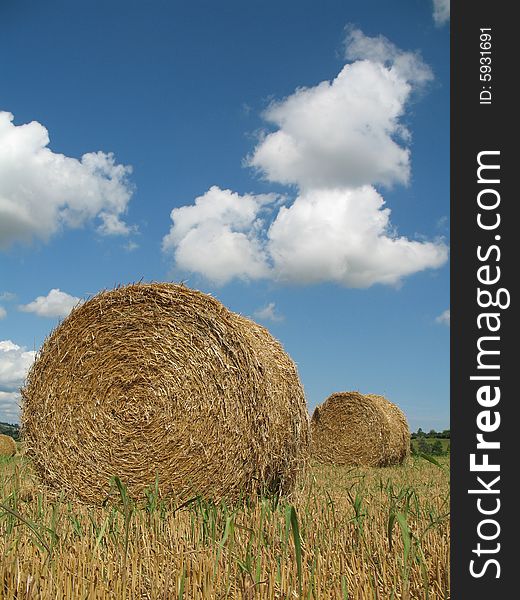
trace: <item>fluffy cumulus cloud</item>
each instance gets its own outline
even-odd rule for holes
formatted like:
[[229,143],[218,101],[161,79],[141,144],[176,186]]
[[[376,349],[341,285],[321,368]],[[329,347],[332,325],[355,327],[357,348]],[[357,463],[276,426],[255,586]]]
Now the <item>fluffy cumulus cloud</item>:
[[9,340],[2,340],[0,343],[0,389],[14,391],[22,384],[29,368],[33,363],[36,353],[33,351],[28,351]]
[[14,422],[18,421],[19,415],[19,409],[20,395],[18,390],[22,385],[29,369],[34,361],[36,353],[18,345],[9,340],[0,340],[0,421],[10,422]]
[[359,30],[348,29],[345,57],[355,62],[345,65],[334,80],[321,82],[314,87],[298,89],[295,93],[281,101],[273,103],[264,113],[265,120],[276,127],[276,131],[266,134],[256,147],[246,163],[256,168],[269,180],[285,184],[297,184],[300,189],[315,187],[357,186],[369,183],[378,184],[407,183],[410,175],[410,151],[403,144],[411,135],[400,120],[414,86],[428,81],[432,76],[430,70],[417,55],[400,51],[385,38],[367,38]]
[[293,186],[295,193],[292,203],[272,196],[241,195],[214,187],[191,205],[173,209],[170,233],[163,239],[163,249],[173,254],[177,267],[198,273],[222,284],[235,277],[267,278],[294,283],[307,284],[330,281],[353,287],[367,287],[377,283],[396,285],[403,277],[428,268],[437,268],[447,260],[447,249],[442,241],[414,241],[398,235],[390,220],[390,210],[375,187],[409,183],[410,174],[410,133],[403,122],[410,96],[432,78],[431,71],[416,53],[403,52],[384,37],[368,37],[355,28],[347,28],[345,48],[347,63],[335,79],[297,90],[290,96],[269,106],[263,117],[275,130],[265,133],[245,162],[269,181]]
[[18,306],[21,311],[34,313],[42,317],[66,317],[71,311],[81,300],[80,298],[73,296],[58,289],[51,289],[47,296],[39,296],[33,301],[27,304]]
[[450,309],[446,309],[443,313],[436,317],[436,322],[443,325],[450,326]]
[[36,121],[22,125],[14,125],[12,113],[0,112],[0,248],[6,248],[16,241],[29,242],[33,237],[46,241],[63,227],[77,228],[88,222],[97,220],[99,233],[105,235],[127,235],[132,229],[123,220],[132,192],[128,179],[131,168],[116,163],[113,155],[102,152],[85,153],[79,160],[53,152],[49,147],[49,137],[47,129]]
[[272,194],[254,195],[250,194],[242,195],[213,186],[203,195],[195,199],[194,205],[172,209],[171,218],[173,223],[169,233],[163,240],[163,250],[174,252],[177,266],[182,269],[199,273],[217,283],[225,283],[234,277],[255,279],[268,276],[269,270],[266,251],[261,240],[261,232],[264,225],[262,215],[269,212],[269,208],[278,198]]
[[448,22],[450,18],[450,0],[433,0],[433,17],[436,24],[440,26]]
[[267,305],[255,311],[254,317],[260,320],[276,322],[284,321],[284,316],[277,312],[276,306],[274,302],[269,302]]
[[446,249],[442,243],[412,241],[394,234],[389,220],[390,210],[384,207],[384,200],[371,185],[354,189],[313,189],[302,193],[290,208],[282,207],[268,232],[269,246],[277,279],[295,283],[317,283],[330,281],[357,288],[368,287],[376,283],[398,284],[401,278],[428,267],[438,267],[446,261]]

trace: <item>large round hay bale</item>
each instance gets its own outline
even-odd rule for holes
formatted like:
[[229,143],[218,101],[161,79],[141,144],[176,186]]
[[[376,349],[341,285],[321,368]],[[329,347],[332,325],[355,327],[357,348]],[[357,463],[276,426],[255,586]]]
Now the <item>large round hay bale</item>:
[[309,435],[304,395],[293,363],[276,340],[265,329],[231,312],[212,297],[178,284],[134,284],[100,293],[78,307],[50,334],[39,352],[22,391],[22,430],[26,449],[41,479],[50,487],[68,490],[83,501],[98,502],[107,496],[111,476],[118,475],[133,497],[138,497],[158,479],[161,495],[187,498],[198,495],[215,500],[231,499],[268,490],[289,493],[307,458]]
[[387,462],[388,465],[401,465],[410,453],[410,432],[408,423],[404,414],[399,407],[391,402],[382,395],[368,394],[365,396],[377,402],[381,409],[387,416],[389,427],[388,453]]
[[15,440],[10,436],[4,434],[0,434],[0,457],[11,457],[15,455],[17,451],[17,446]]
[[[243,334],[254,351],[258,367],[262,375],[267,397],[271,402],[283,397],[283,402],[277,402],[276,408],[270,412],[269,436],[266,440],[266,450],[271,458],[269,462],[268,469],[264,477],[277,485],[281,484],[289,490],[293,488],[297,478],[309,456],[310,436],[309,416],[302,388],[298,381],[298,375],[294,364],[278,341],[265,328],[242,316],[234,315],[243,326]],[[279,474],[284,474],[283,480],[278,482]]]

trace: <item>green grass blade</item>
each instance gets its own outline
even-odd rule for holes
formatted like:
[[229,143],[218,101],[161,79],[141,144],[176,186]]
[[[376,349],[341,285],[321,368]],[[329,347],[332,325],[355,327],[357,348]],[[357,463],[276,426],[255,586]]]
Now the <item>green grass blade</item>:
[[289,507],[290,513],[290,518],[291,526],[295,548],[298,581],[299,587],[299,593],[301,598],[302,592],[302,553],[301,540],[298,519],[296,511],[293,505]]

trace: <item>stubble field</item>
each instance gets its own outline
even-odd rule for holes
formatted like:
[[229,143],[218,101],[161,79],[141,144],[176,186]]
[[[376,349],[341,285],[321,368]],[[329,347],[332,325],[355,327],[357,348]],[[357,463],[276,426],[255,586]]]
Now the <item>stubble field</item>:
[[113,482],[114,493],[104,507],[91,508],[40,490],[27,461],[20,457],[0,460],[0,598],[7,600],[40,599],[73,600],[196,599],[281,599],[336,600],[449,599],[449,464],[445,458],[434,464],[420,457],[409,457],[404,466],[380,469],[342,468],[314,464],[296,496],[290,500],[267,498],[234,506],[214,506],[195,498],[185,504],[161,500],[157,489],[150,489],[146,501],[138,505],[128,498],[123,484],[115,478]]

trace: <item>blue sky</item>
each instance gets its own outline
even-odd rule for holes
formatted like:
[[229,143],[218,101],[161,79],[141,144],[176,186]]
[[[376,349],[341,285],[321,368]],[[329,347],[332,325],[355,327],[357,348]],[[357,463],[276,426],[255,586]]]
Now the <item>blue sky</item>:
[[257,319],[274,333],[297,364],[311,410],[334,391],[355,389],[385,395],[404,409],[413,430],[449,427],[449,267],[449,7],[424,0],[292,2],[69,2],[18,1],[0,4],[0,239],[0,420],[17,421],[17,391],[35,350],[76,300],[117,284],[141,280],[182,281],[212,294],[233,310]]

